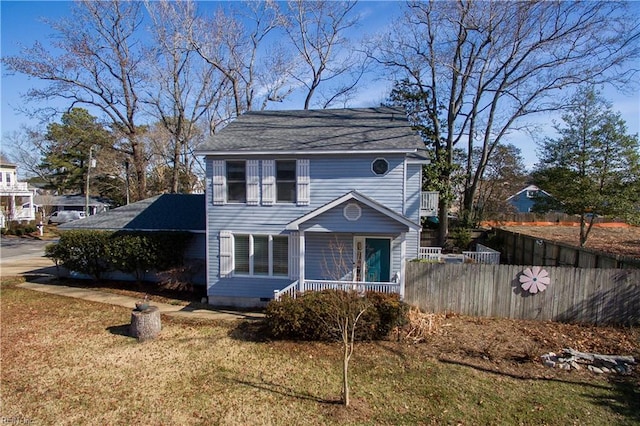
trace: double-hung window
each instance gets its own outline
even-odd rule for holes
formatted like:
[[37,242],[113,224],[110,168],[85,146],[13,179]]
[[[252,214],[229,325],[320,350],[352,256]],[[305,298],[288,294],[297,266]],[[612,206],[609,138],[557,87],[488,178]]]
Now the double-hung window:
[[254,160],[211,160],[212,179],[211,183],[212,195],[212,201],[214,205],[223,205],[227,203],[243,203],[254,206],[260,205],[270,206],[276,203],[293,203],[299,206],[310,205],[310,168],[308,159],[288,160]]
[[287,276],[288,272],[288,236],[283,236],[234,234],[234,273],[239,275],[264,276]]
[[277,202],[289,202],[296,203],[296,160],[276,160],[276,196]]
[[226,164],[227,202],[246,203],[246,161],[227,161]]

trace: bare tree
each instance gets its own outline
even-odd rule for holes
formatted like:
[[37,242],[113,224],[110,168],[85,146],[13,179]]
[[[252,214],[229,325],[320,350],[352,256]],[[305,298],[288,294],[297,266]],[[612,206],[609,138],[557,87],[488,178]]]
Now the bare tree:
[[170,140],[170,149],[155,152],[165,154],[171,169],[171,178],[169,182],[169,190],[173,193],[191,191],[192,185],[180,185],[181,177],[192,175],[192,153],[195,143],[201,140],[198,124],[226,93],[219,79],[220,75],[215,68],[208,66],[195,51],[189,37],[196,24],[197,17],[195,4],[191,2],[171,2],[164,0],[156,2],[147,2],[147,7],[152,23],[152,32],[155,38],[152,64],[154,79],[158,84],[153,86],[154,92],[150,92],[146,102],[152,109],[151,113],[156,117],[168,133]]
[[[321,318],[328,327],[337,332],[343,347],[342,370],[342,401],[345,406],[350,406],[349,366],[354,350],[358,323],[365,312],[371,307],[371,303],[361,294],[349,287],[349,283],[345,281],[346,289],[327,291],[324,300],[323,312],[326,316]],[[353,273],[353,264],[348,260],[353,258],[351,249],[336,237],[329,242],[328,250],[324,254],[322,266],[324,275],[336,281],[345,279]]]
[[10,71],[19,72],[49,82],[44,89],[31,89],[26,96],[29,101],[38,102],[54,99],[69,100],[71,108],[79,104],[96,108],[109,117],[114,129],[122,135],[122,143],[118,148],[130,156],[135,172],[138,199],[146,195],[146,158],[144,149],[139,140],[141,129],[137,123],[140,110],[139,93],[145,81],[144,48],[137,34],[142,21],[141,4],[136,2],[104,1],[97,2],[86,0],[81,0],[74,5],[71,18],[49,23],[58,36],[52,44],[61,54],[55,55],[38,43],[22,52],[21,56],[7,57],[2,61]]
[[291,42],[299,54],[302,65],[290,76],[307,89],[303,109],[309,109],[317,90],[331,81],[337,83],[323,94],[322,108],[326,108],[340,98],[348,97],[356,88],[364,72],[364,60],[360,61],[357,54],[348,48],[348,40],[344,34],[358,23],[358,16],[351,17],[356,1],[317,1],[293,0],[288,2],[287,24],[285,28]]
[[[246,3],[245,11],[249,12],[248,16],[241,16],[239,10],[231,9],[226,12],[219,8],[213,17],[199,19],[193,31],[190,32],[191,43],[198,54],[211,66],[223,74],[230,87],[231,96],[233,100],[233,115],[238,116],[244,112],[254,109],[257,89],[257,80],[261,75],[264,80],[266,74],[262,74],[258,58],[259,49],[265,37],[281,24],[281,18],[277,2],[271,1]],[[276,93],[271,95],[277,98]]]
[[11,147],[12,155],[12,159],[20,166],[19,170],[24,173],[43,179],[45,178],[40,167],[41,158],[41,154],[45,149],[46,142],[44,137],[45,131],[41,129],[33,128],[24,125],[18,130],[2,136],[2,147]]
[[[460,0],[455,2],[411,2],[404,17],[395,23],[392,29],[369,45],[370,56],[393,71],[396,79],[407,79],[418,92],[426,94],[428,101],[425,112],[433,129],[432,143],[447,164],[452,164],[453,147],[466,143],[467,161],[467,177],[463,206],[469,211],[489,159],[505,134],[519,126],[527,126],[523,119],[534,114],[560,109],[557,102],[563,91],[586,81],[627,84],[638,71],[634,68],[624,70],[622,66],[638,57],[640,49],[637,17],[621,2],[479,2]],[[446,237],[448,201],[444,199],[440,206],[440,240]],[[474,147],[480,147],[480,157],[474,168],[472,159]],[[445,170],[441,178],[446,183],[449,178]]]
[[[476,223],[487,219],[494,220],[503,218],[506,213],[516,213],[515,207],[507,201],[508,197],[514,194],[525,185],[527,176],[523,160],[519,149],[510,144],[506,145],[501,144],[496,147],[493,155],[489,157],[483,179],[479,182],[474,201],[473,221]],[[476,149],[476,158],[480,157],[480,149]]]

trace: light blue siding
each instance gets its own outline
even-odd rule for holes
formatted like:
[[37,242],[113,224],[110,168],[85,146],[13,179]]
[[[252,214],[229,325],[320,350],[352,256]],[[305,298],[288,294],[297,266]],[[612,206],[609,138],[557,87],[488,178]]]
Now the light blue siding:
[[[309,233],[306,238],[305,253],[306,251],[305,264],[305,278],[312,279],[337,280],[348,274],[348,269],[353,269],[353,235],[347,234]],[[339,250],[342,249],[342,256]]]
[[407,164],[407,182],[405,191],[406,193],[406,199],[404,215],[411,220],[417,223],[420,223],[420,202],[422,178],[422,164]]
[[346,219],[343,212],[344,207],[354,201],[349,201],[304,223],[300,226],[300,230],[319,232],[346,232],[376,234],[397,234],[408,231],[408,227],[369,207],[358,203],[361,209],[361,216],[359,219],[352,221]]
[[[301,157],[310,159],[310,205],[297,207],[294,203],[277,203],[270,206],[237,204],[213,205],[212,185],[213,181],[212,156],[206,159],[207,240],[208,256],[207,278],[210,295],[233,296],[233,292],[239,292],[238,296],[257,297],[253,292],[272,295],[274,288],[284,288],[291,281],[253,277],[236,277],[225,279],[219,279],[219,231],[224,230],[235,234],[240,233],[287,235],[286,225],[302,216],[319,208],[351,191],[356,191],[417,223],[419,218],[421,166],[416,164],[406,164],[404,154],[376,155],[345,155],[340,157],[330,156],[317,156]],[[393,238],[391,275],[401,269],[400,234],[409,230],[406,226],[367,206],[361,204],[362,216],[358,221],[347,221],[343,215],[343,206],[339,206],[303,224],[300,230],[305,230],[306,246],[305,270],[308,278],[326,277],[322,273],[322,248],[327,246],[332,234],[324,232],[347,232],[344,237],[350,248],[351,263],[352,257],[353,235],[381,235]],[[417,231],[409,231],[406,236],[407,257],[412,258],[417,257],[419,235]],[[389,164],[389,171],[383,176],[374,175],[370,165],[376,158],[385,158]],[[261,156],[258,160],[287,159],[299,159],[294,156],[279,157]],[[257,159],[249,157],[233,159]]]

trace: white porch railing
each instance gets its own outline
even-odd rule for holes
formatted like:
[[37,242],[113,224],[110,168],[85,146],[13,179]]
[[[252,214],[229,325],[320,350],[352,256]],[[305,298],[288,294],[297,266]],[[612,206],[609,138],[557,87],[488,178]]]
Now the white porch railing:
[[279,300],[284,294],[294,298],[299,291],[320,291],[334,289],[332,290],[354,291],[361,292],[372,291],[386,293],[400,293],[400,284],[391,282],[364,282],[342,281],[316,280],[304,280],[304,284],[303,289],[299,287],[299,281],[296,281],[284,289],[274,291],[274,300]]
[[420,216],[436,216],[438,211],[439,197],[439,193],[436,191],[421,191]]
[[296,281],[288,286],[281,290],[274,290],[274,300],[278,301],[283,296],[288,296],[295,299],[298,288],[299,281],[296,280]]
[[440,261],[442,254],[442,247],[419,247],[419,259],[431,260],[436,261]]
[[334,289],[346,291],[359,291],[357,292],[373,291],[387,293],[400,293],[400,286],[398,283],[388,282],[366,282],[344,281],[312,280],[304,280],[304,291],[319,291],[331,289]]
[[475,252],[469,251],[464,251],[462,252],[465,257],[471,259],[477,263],[490,264],[500,264],[500,258],[501,254],[500,252],[477,243]]

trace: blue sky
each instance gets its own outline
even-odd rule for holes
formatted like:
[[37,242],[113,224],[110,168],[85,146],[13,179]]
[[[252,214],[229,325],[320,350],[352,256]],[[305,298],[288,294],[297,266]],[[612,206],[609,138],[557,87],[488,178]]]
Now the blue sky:
[[[55,20],[68,15],[72,3],[65,1],[14,1],[0,0],[0,53],[5,56],[18,54],[22,45],[28,47],[39,41],[46,45],[52,31],[46,23],[42,22],[43,18]],[[30,88],[43,83],[21,75],[6,75],[4,68],[0,80],[0,92],[1,96],[0,109],[1,114],[0,133],[3,137],[20,129],[22,124],[33,125],[38,123],[18,111],[24,103],[20,96]],[[633,91],[621,93],[605,88],[604,96],[613,103],[614,110],[619,111],[626,121],[630,133],[638,133],[640,129],[640,92],[637,88]],[[358,10],[362,17],[360,28],[361,32],[383,27],[400,9],[398,2],[363,1],[358,4]],[[348,106],[357,107],[375,106],[385,99],[389,91],[389,84],[381,81],[371,81],[361,89],[358,97]],[[527,166],[531,167],[535,162],[535,142],[531,135],[524,133],[513,133],[507,140],[521,149]],[[543,134],[553,136],[552,120],[559,120],[559,116],[541,115],[532,120],[539,125]],[[301,99],[294,99],[277,106],[284,109],[302,109]],[[207,6],[218,7],[218,2],[206,2]],[[1,146],[3,152],[8,147]]]

